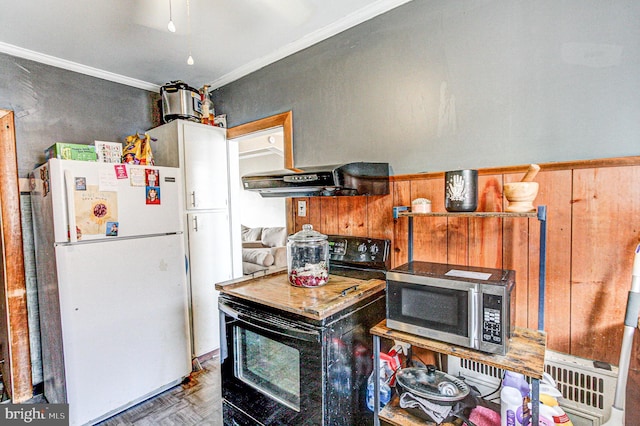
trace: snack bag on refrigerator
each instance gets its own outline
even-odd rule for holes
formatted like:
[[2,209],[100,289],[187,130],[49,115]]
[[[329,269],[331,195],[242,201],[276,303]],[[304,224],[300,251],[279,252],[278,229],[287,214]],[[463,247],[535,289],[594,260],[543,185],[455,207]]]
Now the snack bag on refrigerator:
[[154,165],[154,162],[151,147],[151,137],[147,134],[141,135],[138,133],[126,137],[126,144],[122,156],[122,162],[124,163],[140,165]]

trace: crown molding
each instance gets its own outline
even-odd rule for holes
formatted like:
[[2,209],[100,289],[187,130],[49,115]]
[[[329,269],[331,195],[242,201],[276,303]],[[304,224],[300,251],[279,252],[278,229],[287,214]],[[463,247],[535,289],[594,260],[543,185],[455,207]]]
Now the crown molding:
[[281,48],[268,55],[248,63],[236,69],[209,83],[211,90],[221,87],[277,61],[309,47],[326,39],[406,3],[412,0],[380,0],[353,13],[348,15],[328,26],[308,34],[300,39]]
[[[370,5],[344,17],[330,25],[308,34],[300,39],[281,48],[268,55],[248,63],[236,69],[209,83],[211,90],[221,87],[277,61],[313,45],[379,15],[406,3],[412,0],[379,0]],[[158,93],[161,86],[155,84],[106,71],[12,45],[0,41],[0,52],[26,59],[91,76],[118,83]]]
[[154,92],[159,92],[160,88],[158,85],[95,68],[34,51],[22,48],[9,44],[0,42],[0,52],[26,59],[68,70],[95,77],[114,82]]

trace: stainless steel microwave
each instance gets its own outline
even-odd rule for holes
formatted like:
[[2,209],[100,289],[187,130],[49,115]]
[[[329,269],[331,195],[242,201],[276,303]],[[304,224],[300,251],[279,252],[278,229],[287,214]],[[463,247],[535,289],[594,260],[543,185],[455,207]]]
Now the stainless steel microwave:
[[386,293],[387,327],[409,333],[489,353],[504,354],[508,351],[509,341],[514,324],[515,314],[515,271],[496,269],[414,261],[388,271],[386,275]]

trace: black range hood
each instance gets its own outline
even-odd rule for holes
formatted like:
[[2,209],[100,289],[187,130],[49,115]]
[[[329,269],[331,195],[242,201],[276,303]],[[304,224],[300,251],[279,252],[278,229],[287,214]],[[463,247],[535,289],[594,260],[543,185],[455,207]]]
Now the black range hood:
[[368,195],[384,195],[389,194],[389,163],[354,162],[341,165],[336,165],[317,167],[310,167],[301,172],[283,171],[247,175],[242,177],[243,189],[260,193],[262,197],[295,197],[318,196],[345,196]]

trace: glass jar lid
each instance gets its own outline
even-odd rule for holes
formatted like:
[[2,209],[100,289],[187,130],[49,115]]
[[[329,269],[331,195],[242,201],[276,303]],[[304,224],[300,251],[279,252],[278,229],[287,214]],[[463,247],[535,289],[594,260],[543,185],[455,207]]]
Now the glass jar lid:
[[401,386],[403,390],[427,399],[432,402],[436,401],[449,403],[463,399],[471,392],[466,383],[458,378],[437,370],[434,365],[429,365],[425,368],[420,368],[412,367],[400,369],[396,374],[397,383]]
[[305,224],[302,226],[302,230],[290,236],[289,239],[290,241],[303,242],[313,242],[318,241],[327,240],[327,235],[322,234],[317,231],[313,230],[313,226],[310,224]]

